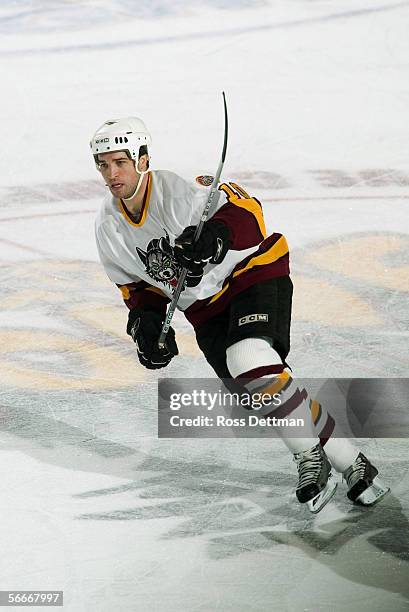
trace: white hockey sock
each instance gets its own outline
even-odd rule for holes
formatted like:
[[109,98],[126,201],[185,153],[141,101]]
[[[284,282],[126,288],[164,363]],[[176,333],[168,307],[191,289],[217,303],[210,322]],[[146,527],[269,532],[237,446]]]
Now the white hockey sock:
[[353,446],[348,438],[336,438],[332,437],[325,443],[324,448],[325,452],[336,471],[341,473],[351,466],[359,454],[359,450]]
[[260,394],[273,396],[275,393],[279,393],[281,402],[278,406],[272,402],[259,411],[260,415],[264,417],[270,416],[279,419],[302,419],[304,423],[303,430],[303,438],[300,434],[300,428],[287,425],[276,425],[275,429],[287,447],[293,454],[307,450],[317,445],[319,440],[314,432],[308,395],[305,389],[299,389],[289,374],[285,372],[280,357],[267,340],[260,338],[249,338],[238,342],[227,349],[227,365],[231,376],[243,384],[251,395]]
[[[319,437],[322,445],[331,463],[337,472],[344,472],[354,462],[360,451],[352,444],[348,438],[348,431],[345,431],[339,420],[337,422],[328,411],[325,404],[321,404],[315,400],[310,401],[312,419],[314,423],[315,431]],[[345,411],[345,401],[335,386],[331,391],[331,409]]]

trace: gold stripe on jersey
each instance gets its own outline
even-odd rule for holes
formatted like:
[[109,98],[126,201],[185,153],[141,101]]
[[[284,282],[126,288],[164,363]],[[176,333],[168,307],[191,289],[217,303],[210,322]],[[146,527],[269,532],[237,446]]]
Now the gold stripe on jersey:
[[[232,276],[234,278],[251,269],[257,266],[267,265],[273,263],[289,252],[288,245],[285,237],[281,236],[266,252],[251,258],[245,267],[235,271]],[[207,305],[209,305],[213,303],[222,296],[231,284],[228,282],[222,289],[211,298]]]
[[237,184],[233,182],[230,182],[230,184],[242,197],[247,199],[251,199],[251,197],[242,187]]
[[227,183],[223,183],[219,185],[219,190],[224,191],[226,194],[227,198],[229,202],[234,203],[234,200],[239,198],[239,196]]
[[130,290],[128,286],[126,285],[124,285],[119,287],[120,290],[124,301],[129,300],[130,296]]
[[238,276],[247,271],[255,266],[267,265],[274,262],[283,256],[287,254],[289,250],[287,242],[284,236],[281,236],[278,241],[273,244],[271,248],[266,251],[266,252],[251,258],[245,267],[241,269],[236,270],[233,274],[233,278]]
[[120,198],[119,201],[119,206],[122,213],[125,219],[128,223],[134,227],[140,227],[144,224],[146,219],[149,206],[152,186],[152,176],[149,171],[148,177],[148,181],[147,190],[142,207],[142,213],[139,221],[135,222],[130,213]]
[[238,206],[244,209],[253,214],[256,219],[259,229],[264,239],[267,235],[265,224],[260,205],[253,199],[237,199],[234,203],[234,205]]
[[320,403],[316,400],[310,400],[310,407],[312,420],[315,425],[317,424],[320,418],[322,413],[322,409]]
[[246,191],[235,183],[232,182],[229,184],[224,183],[219,186],[219,190],[224,191],[226,194],[228,202],[244,209],[253,214],[257,222],[258,226],[263,238],[266,238],[267,234],[261,206],[259,202],[254,198],[250,197]]

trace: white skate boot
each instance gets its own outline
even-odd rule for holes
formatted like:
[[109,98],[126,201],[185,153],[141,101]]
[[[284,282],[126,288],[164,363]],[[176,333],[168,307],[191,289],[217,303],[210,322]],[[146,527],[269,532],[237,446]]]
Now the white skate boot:
[[296,491],[297,500],[301,503],[307,503],[309,510],[313,513],[318,513],[331,499],[335,492],[337,484],[333,479],[331,471],[331,466],[325,453],[320,444],[306,451],[294,454],[294,459],[296,462],[299,475],[299,482]]
[[347,496],[353,502],[360,505],[369,506],[374,504],[384,497],[390,490],[389,488],[384,485],[378,477],[378,471],[362,453],[359,453],[353,464],[343,472],[343,476],[346,481],[348,488]]

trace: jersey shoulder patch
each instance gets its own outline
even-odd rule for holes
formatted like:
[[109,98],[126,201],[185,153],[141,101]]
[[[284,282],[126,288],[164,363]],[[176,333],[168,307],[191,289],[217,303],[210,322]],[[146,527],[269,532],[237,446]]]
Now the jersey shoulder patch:
[[201,176],[197,176],[196,179],[195,179],[198,184],[202,186],[208,187],[212,185],[214,178],[213,176],[209,175],[199,175]]

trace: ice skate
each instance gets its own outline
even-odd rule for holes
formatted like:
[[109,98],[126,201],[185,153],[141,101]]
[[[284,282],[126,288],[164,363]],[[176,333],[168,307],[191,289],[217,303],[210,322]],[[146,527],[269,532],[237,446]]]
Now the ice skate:
[[347,497],[353,502],[360,505],[369,506],[376,503],[388,493],[390,489],[384,485],[378,477],[378,471],[362,453],[361,452],[351,466],[344,471],[343,475],[348,487]]
[[313,513],[318,513],[330,500],[334,494],[338,484],[333,479],[331,471],[331,466],[321,445],[317,444],[318,445],[306,451],[301,452],[294,455],[299,475],[299,482],[296,491],[297,500],[301,503],[306,503],[309,509]]

